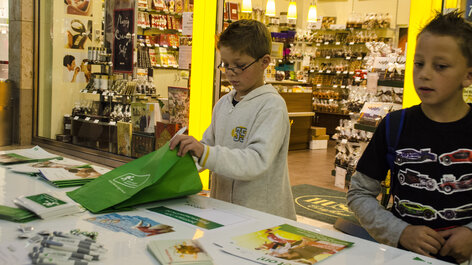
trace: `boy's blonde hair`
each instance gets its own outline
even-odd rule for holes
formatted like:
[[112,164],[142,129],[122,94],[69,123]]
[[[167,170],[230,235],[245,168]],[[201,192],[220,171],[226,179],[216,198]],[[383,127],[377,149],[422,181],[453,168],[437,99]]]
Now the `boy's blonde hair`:
[[255,58],[260,58],[266,54],[270,55],[272,46],[270,33],[265,25],[259,21],[243,19],[232,23],[221,33],[217,45],[218,49],[223,46],[231,48],[233,51],[243,53]]
[[461,50],[463,55],[467,60],[468,66],[472,66],[472,24],[464,19],[462,16],[462,12],[455,11],[445,14],[443,14],[438,12],[434,18],[424,27],[418,35],[418,37],[423,33],[428,32],[436,35],[445,36],[450,36],[456,40]]

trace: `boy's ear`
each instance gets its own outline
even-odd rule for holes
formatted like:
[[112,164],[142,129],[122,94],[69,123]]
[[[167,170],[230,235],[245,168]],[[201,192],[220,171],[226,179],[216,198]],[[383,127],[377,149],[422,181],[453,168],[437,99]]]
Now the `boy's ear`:
[[271,61],[271,58],[269,54],[264,55],[261,59],[260,59],[265,70],[266,67],[267,68]]
[[466,76],[465,75],[464,79],[462,83],[463,88],[468,87],[472,85],[472,67],[468,67],[467,69]]

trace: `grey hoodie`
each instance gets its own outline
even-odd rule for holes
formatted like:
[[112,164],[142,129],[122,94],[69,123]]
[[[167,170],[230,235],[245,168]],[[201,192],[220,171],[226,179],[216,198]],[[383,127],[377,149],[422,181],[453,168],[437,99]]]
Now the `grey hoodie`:
[[263,85],[247,94],[237,105],[233,106],[232,101],[236,91],[232,91],[220,99],[214,107],[211,125],[205,132],[201,141],[206,146],[203,155],[199,162],[200,166],[212,171],[211,184],[211,197],[287,218],[296,220],[293,200],[288,173],[287,157],[290,133],[290,125],[285,102],[272,85]]

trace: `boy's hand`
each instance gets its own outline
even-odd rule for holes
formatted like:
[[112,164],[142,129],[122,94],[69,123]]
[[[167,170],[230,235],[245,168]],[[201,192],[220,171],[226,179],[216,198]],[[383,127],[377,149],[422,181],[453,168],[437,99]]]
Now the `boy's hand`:
[[446,241],[439,253],[442,256],[453,256],[459,264],[468,260],[472,257],[472,230],[466,227],[462,226],[438,232],[443,237],[448,239]]
[[177,155],[179,156],[183,156],[188,152],[192,153],[190,154],[199,158],[203,155],[204,149],[204,145],[194,138],[194,137],[186,135],[176,135],[170,142],[170,150],[174,150],[176,146],[180,144],[179,149]]
[[420,226],[408,225],[403,231],[400,237],[399,243],[405,248],[409,250],[417,253],[423,255],[431,257],[430,253],[431,254],[437,254],[445,242],[445,240],[439,233],[432,229],[426,226]]

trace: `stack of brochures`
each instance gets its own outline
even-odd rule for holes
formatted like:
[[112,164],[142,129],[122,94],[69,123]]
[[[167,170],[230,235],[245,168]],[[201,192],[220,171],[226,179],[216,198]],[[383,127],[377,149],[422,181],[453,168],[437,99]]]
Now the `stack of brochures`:
[[212,259],[203,249],[196,240],[186,239],[170,239],[168,240],[154,240],[149,242],[147,246],[148,249],[160,263],[164,265],[171,264],[184,264],[207,265],[213,265]]
[[0,153],[0,164],[5,164],[3,165],[11,164],[31,162],[40,161],[44,161],[54,159],[62,159],[62,157],[49,153],[43,149],[38,146],[36,146],[30,149],[23,149],[13,150],[7,151]]
[[105,168],[87,164],[74,160],[65,158],[62,160],[55,159],[46,161],[8,165],[8,168],[14,172],[38,176],[49,183],[57,187],[66,187],[83,185],[93,180],[106,173],[111,170]]
[[294,265],[313,264],[329,257],[346,248],[351,247],[354,243],[331,237],[290,225],[283,224],[278,226],[269,228],[254,232],[233,237],[228,241],[215,242],[215,244],[221,247],[221,250],[230,254],[259,263],[266,264],[275,264]]
[[43,193],[39,194],[31,195],[27,195],[20,196],[13,200],[15,204],[26,209],[30,210],[43,219],[47,219],[67,215],[74,214],[82,211],[81,207],[76,203],[67,197],[63,196],[53,193]]
[[0,219],[1,219],[14,222],[28,222],[33,220],[38,219],[38,216],[32,212],[31,211],[20,208],[16,208],[3,205],[0,205]]

